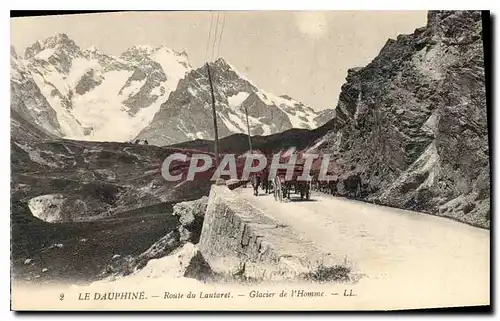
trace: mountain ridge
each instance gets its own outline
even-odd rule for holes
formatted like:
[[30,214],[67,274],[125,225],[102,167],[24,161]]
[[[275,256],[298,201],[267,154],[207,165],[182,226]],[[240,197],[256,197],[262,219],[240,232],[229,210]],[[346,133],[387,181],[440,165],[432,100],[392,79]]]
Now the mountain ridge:
[[[94,46],[83,50],[67,34],[59,33],[34,43],[26,48],[22,57],[11,50],[11,68],[14,74],[23,69],[29,81],[37,87],[36,100],[46,100],[45,107],[46,115],[39,125],[61,137],[69,139],[97,141],[130,141],[136,139],[147,139],[154,144],[156,132],[147,129],[168,125],[174,121],[165,122],[159,111],[171,114],[176,111],[165,111],[163,106],[175,106],[181,94],[189,96],[189,91],[177,94],[177,101],[169,103],[170,95],[176,91],[179,84],[189,73],[199,70],[189,78],[194,82],[203,80],[204,65],[196,69],[192,67],[185,51],[178,52],[163,46],[136,45],[127,49],[119,55],[107,55]],[[316,120],[320,113],[286,95],[278,96],[270,94],[259,88],[223,59],[219,59],[210,63],[216,75],[219,69],[232,73],[226,77],[219,74],[214,84],[218,86],[225,82],[235,82],[246,83],[251,99],[242,96],[225,97],[222,103],[218,102],[222,111],[218,111],[221,137],[236,133],[247,132],[241,109],[247,106],[253,133],[260,134],[276,133],[293,127],[302,128],[316,128],[320,122]],[[159,135],[158,144],[163,145],[198,138],[210,138],[213,133],[208,127],[212,122],[211,118],[204,122],[205,130],[195,130],[205,113],[205,106],[212,101],[208,99],[191,106],[192,116],[198,112],[202,117],[189,117],[177,119],[175,128]],[[266,105],[272,106],[273,112],[269,112],[265,121],[255,117]],[[11,89],[11,95],[18,95],[21,101],[24,93]],[[196,88],[197,84],[184,84],[185,90]],[[249,101],[258,104],[254,109]],[[235,112],[228,111],[227,107],[234,108]],[[206,92],[201,95],[206,96],[207,88],[200,88]],[[159,124],[154,124],[155,118],[160,120]],[[241,106],[246,99],[246,104]]]

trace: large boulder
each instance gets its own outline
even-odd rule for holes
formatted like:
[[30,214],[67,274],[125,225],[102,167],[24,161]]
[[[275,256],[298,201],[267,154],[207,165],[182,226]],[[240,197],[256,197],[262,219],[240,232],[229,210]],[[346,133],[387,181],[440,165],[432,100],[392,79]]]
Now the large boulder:
[[204,196],[197,200],[191,201],[181,202],[174,205],[173,210],[173,215],[179,216],[178,217],[181,225],[178,230],[179,230],[181,241],[189,241],[193,243],[198,243],[203,225],[203,222],[208,202],[208,197]]

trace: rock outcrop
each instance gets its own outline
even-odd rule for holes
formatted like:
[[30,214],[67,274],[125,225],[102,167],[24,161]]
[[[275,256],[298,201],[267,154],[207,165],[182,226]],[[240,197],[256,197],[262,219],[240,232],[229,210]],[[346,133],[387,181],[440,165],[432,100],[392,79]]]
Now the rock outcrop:
[[93,285],[103,285],[111,283],[116,286],[121,285],[139,284],[144,285],[144,282],[151,281],[155,282],[168,280],[167,284],[182,284],[188,286],[198,286],[203,284],[195,279],[202,279],[206,275],[210,276],[211,272],[207,264],[202,260],[201,255],[196,246],[191,243],[187,243],[172,251],[169,255],[165,255],[161,257],[152,258],[142,266],[131,273],[126,275],[115,275],[100,281],[94,282]]
[[[193,259],[193,266],[189,269],[188,273],[195,273],[197,278],[207,276],[208,265],[197,250],[193,252],[195,248],[193,244],[198,243],[201,233],[205,213],[208,201],[208,197],[204,196],[196,200],[177,203],[172,208],[172,215],[175,217],[176,227],[171,231],[159,239],[145,251],[139,255],[122,257],[119,255],[112,258],[105,269],[104,274],[120,275],[127,275],[143,269],[147,266],[149,266],[151,262],[165,258],[169,256],[183,248],[188,248],[191,255],[189,259]],[[183,265],[181,260],[180,264],[187,270],[187,265]],[[162,264],[163,261],[157,264]]]
[[316,142],[316,148],[325,152],[333,153],[340,168],[341,183],[354,174],[361,179],[361,192],[357,197],[369,201],[449,217],[481,227],[489,227],[490,205],[490,185],[487,117],[481,13],[476,11],[431,11],[428,15],[428,24],[409,35],[399,35],[396,40],[389,39],[376,58],[367,67],[350,69],[340,94],[332,131]]
[[[12,47],[10,59],[11,71],[10,94],[11,100],[11,136],[15,139],[19,139],[28,140],[33,138],[38,139],[53,136],[60,136],[60,125],[56,118],[56,114],[47,100],[43,95],[39,87],[34,80],[30,72],[24,65],[14,49]],[[29,135],[33,131],[44,133],[40,135]],[[35,130],[26,131],[27,128],[20,128],[27,125]]]
[[189,241],[196,244],[199,240],[203,226],[203,222],[207,206],[208,201],[208,197],[204,196],[198,200],[182,202],[178,203],[173,206],[173,215],[178,216],[180,224],[178,231],[180,235],[180,241],[184,242]]

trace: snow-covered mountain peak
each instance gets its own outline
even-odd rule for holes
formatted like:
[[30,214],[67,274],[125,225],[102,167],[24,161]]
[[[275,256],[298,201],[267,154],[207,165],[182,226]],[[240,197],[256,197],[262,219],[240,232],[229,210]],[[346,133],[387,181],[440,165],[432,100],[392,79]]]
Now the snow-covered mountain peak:
[[216,60],[213,62],[209,64],[215,67],[225,70],[230,70],[235,71],[230,63],[229,63],[224,59],[221,57]]
[[76,44],[67,34],[63,33],[58,33],[45,39],[42,43],[43,47],[46,48],[52,48],[60,46],[73,47],[78,47]]
[[136,45],[128,49],[119,56],[120,61],[139,64],[149,64],[153,61],[160,64],[163,70],[166,74],[170,73],[169,70],[171,70],[177,80],[183,78],[188,71],[192,69],[192,68],[188,60],[188,55],[184,52],[179,53],[165,46],[154,47],[147,45]]
[[105,54],[101,52],[97,47],[93,46],[90,47],[85,49],[84,51],[89,54],[96,55],[100,55]]
[[[57,34],[42,41],[38,41],[26,50],[26,58],[22,62],[30,72],[35,82],[56,113],[63,137],[72,139],[114,141],[130,140],[151,121],[154,115],[176,87],[178,83],[192,68],[185,53],[179,53],[166,47],[136,46],[128,49],[118,57],[105,54],[95,47],[81,49],[65,34]],[[110,126],[110,124],[119,124],[119,126]],[[22,68],[12,68],[18,70]]]
[[[11,79],[20,85],[13,95],[19,95],[19,101],[25,100],[26,92],[23,87],[38,88],[30,106],[33,115],[52,123],[50,132],[71,139],[109,141],[127,141],[137,137],[155,144],[167,144],[199,138],[212,138],[211,122],[200,121],[212,118],[210,88],[205,65],[193,70],[185,51],[179,52],[164,46],[137,45],[116,56],[105,54],[95,47],[82,49],[65,34],[57,34],[42,41],[38,41],[26,50],[26,59],[16,59],[15,49],[11,51]],[[279,97],[262,90],[222,57],[210,63],[220,126],[220,136],[246,132],[245,110],[247,109],[252,135],[267,135],[293,128],[313,128],[317,126],[315,119],[317,112],[288,96]],[[43,105],[43,113],[36,110],[35,102]]]
[[279,97],[290,101],[294,100],[293,98],[288,95],[284,94],[285,95],[280,95]]

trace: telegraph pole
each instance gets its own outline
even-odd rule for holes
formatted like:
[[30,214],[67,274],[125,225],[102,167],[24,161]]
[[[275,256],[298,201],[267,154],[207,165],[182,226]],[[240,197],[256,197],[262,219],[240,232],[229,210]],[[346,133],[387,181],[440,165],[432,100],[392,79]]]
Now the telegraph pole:
[[215,98],[213,88],[212,80],[209,65],[207,61],[206,66],[211,92],[212,106],[213,121],[214,123],[214,136],[215,140],[214,141],[215,163],[216,168],[218,168],[219,164],[219,160],[218,141],[218,135],[217,118],[215,106]]
[[250,150],[250,154],[253,154],[251,138],[250,133],[250,128],[248,118],[248,113],[247,108],[245,105],[246,120],[248,136],[249,146]]

